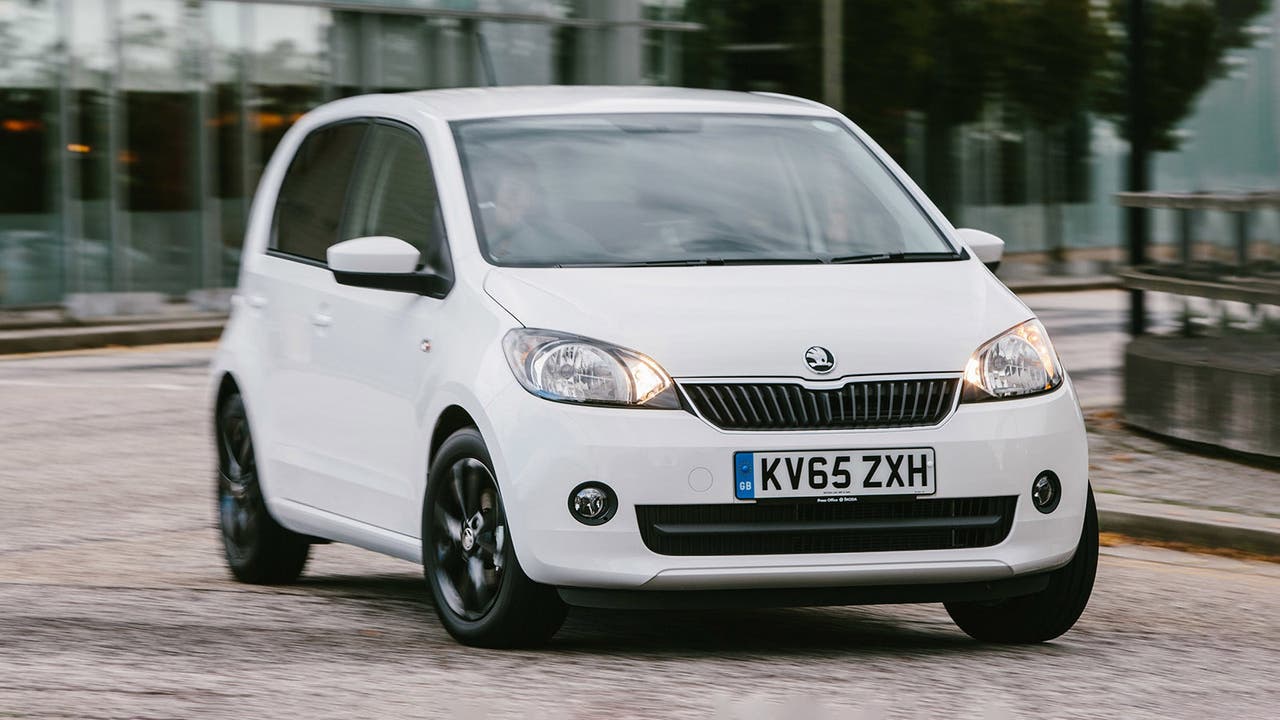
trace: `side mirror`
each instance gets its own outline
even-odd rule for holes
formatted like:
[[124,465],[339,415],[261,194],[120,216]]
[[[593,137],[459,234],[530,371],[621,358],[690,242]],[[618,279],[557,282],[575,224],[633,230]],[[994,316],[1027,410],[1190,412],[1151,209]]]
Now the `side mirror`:
[[958,229],[956,232],[958,237],[970,250],[973,254],[993,272],[999,267],[1002,257],[1005,245],[1004,241],[995,235],[977,229]]
[[420,259],[420,251],[401,239],[385,236],[372,236],[343,241],[327,249],[327,260],[337,282],[344,285],[412,293],[442,298],[449,291],[450,283],[448,279],[432,272],[417,270]]

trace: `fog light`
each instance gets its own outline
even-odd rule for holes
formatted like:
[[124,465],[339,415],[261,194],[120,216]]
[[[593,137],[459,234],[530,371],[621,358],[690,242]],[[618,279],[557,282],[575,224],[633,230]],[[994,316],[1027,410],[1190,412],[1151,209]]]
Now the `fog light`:
[[1032,483],[1031,497],[1034,505],[1038,511],[1047,514],[1053,512],[1060,503],[1061,487],[1058,476],[1052,470],[1046,470],[1039,474]]
[[568,500],[569,511],[577,521],[590,525],[600,525],[611,519],[617,510],[617,500],[612,490],[606,485],[596,482],[588,482],[577,486],[570,494]]

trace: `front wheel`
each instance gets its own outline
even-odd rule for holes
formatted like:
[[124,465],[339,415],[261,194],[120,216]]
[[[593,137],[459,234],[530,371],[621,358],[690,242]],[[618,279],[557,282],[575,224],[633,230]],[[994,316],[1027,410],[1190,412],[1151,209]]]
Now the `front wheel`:
[[515,647],[542,644],[551,638],[563,622],[568,610],[553,588],[533,582],[523,572],[507,528],[506,515],[487,449],[477,429],[467,428],[455,432],[440,447],[430,467],[422,518],[423,569],[440,619],[447,631],[462,644],[486,647]]
[[1035,594],[1007,599],[994,603],[972,602],[947,603],[946,608],[952,619],[965,633],[980,641],[998,643],[1038,643],[1054,639],[1068,631],[1082,614],[1089,600],[1095,579],[1099,548],[1097,512],[1091,488],[1088,495],[1084,522],[1076,553],[1067,565],[1052,572],[1048,587]]

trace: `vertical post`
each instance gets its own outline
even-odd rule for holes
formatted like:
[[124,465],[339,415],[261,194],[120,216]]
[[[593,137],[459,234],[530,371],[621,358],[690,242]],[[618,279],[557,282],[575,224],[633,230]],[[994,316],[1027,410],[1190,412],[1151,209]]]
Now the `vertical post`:
[[[1193,228],[1194,210],[1188,206],[1174,210],[1178,215],[1178,237],[1180,262],[1185,268],[1189,268],[1193,260]],[[1183,295],[1182,300],[1182,327],[1183,335],[1187,337],[1193,337],[1193,327],[1190,298]]]
[[493,63],[490,49],[486,37],[478,28],[478,23],[473,23],[474,28],[473,32],[476,43],[477,51],[481,66],[483,70],[485,78],[485,85],[490,87],[497,86],[498,82],[495,68]]
[[200,220],[198,263],[195,275],[196,289],[221,287],[221,241],[219,209],[220,205],[215,199],[215,182],[214,167],[216,152],[213,126],[207,122],[215,116],[213,72],[214,54],[210,10],[206,15],[207,5],[186,7],[190,39],[195,47],[194,78],[195,93],[197,109],[194,127],[196,142],[196,160],[195,185],[196,205]]
[[1249,250],[1249,218],[1250,212],[1247,206],[1239,209],[1235,214],[1236,261],[1242,270],[1247,266]]
[[380,92],[384,83],[381,49],[379,43],[381,31],[380,16],[370,13],[362,13],[360,17],[359,35],[360,39],[361,93],[368,93]]
[[126,112],[127,93],[124,86],[126,72],[124,66],[122,6],[119,0],[107,0],[106,9],[112,68],[108,82],[106,97],[108,105],[107,131],[108,137],[108,204],[110,234],[108,246],[107,291],[123,292],[129,289],[129,269],[126,251],[128,246],[127,185],[128,178],[120,160],[127,143]]
[[[432,79],[433,87],[468,86],[479,86],[487,80],[482,74],[480,53],[477,35],[477,25],[474,19],[464,18],[459,20],[456,28],[452,33],[447,29],[442,31],[441,38],[451,37],[448,43],[440,42],[436,56],[438,69],[448,67],[446,74],[437,74]],[[446,67],[444,59],[449,52],[449,63]]]
[[79,250],[79,240],[82,236],[80,212],[73,211],[73,188],[80,187],[78,169],[67,148],[79,135],[72,129],[79,126],[78,102],[74,108],[75,94],[71,91],[74,80],[73,52],[71,48],[70,9],[68,0],[60,0],[53,5],[58,31],[58,126],[55,135],[55,148],[58,169],[56,210],[60,223],[62,269],[61,300],[65,302],[67,295],[77,291],[79,286],[77,254]]
[[822,41],[823,103],[837,110],[842,110],[844,104],[843,89],[844,82],[843,73],[843,0],[823,0],[822,13]]
[[252,60],[254,22],[251,16],[252,6],[245,4],[236,4],[241,48],[236,61],[237,107],[240,157],[239,161],[240,183],[238,190],[239,203],[244,210],[240,213],[244,220],[244,225],[241,229],[241,265],[243,265],[243,240],[246,235],[251,211],[251,201],[255,192],[258,173],[256,165],[258,154],[255,134],[250,126],[251,117],[250,108],[257,106],[251,102],[251,74],[254,70]]
[[1193,233],[1192,229],[1194,216],[1194,210],[1188,207],[1177,209],[1178,215],[1180,261],[1185,266],[1189,266],[1193,260]]
[[[1131,192],[1146,192],[1149,188],[1148,164],[1149,142],[1149,125],[1146,115],[1146,23],[1145,0],[1127,0],[1126,22],[1128,34],[1127,58],[1128,62],[1127,91],[1128,98],[1127,131],[1130,147],[1127,170],[1126,189]],[[1129,264],[1136,267],[1147,263],[1148,223],[1147,209],[1140,207],[1129,207],[1126,212],[1126,220],[1129,249]],[[1130,290],[1130,333],[1135,336],[1144,334],[1146,330],[1145,298],[1142,290]]]
[[644,52],[644,31],[638,26],[642,19],[642,2],[617,2],[610,0],[594,0],[590,4],[591,13],[589,17],[602,22],[602,26],[593,32],[597,39],[593,50],[598,53],[597,62],[596,79],[589,81],[595,84],[637,85],[643,83],[645,70],[642,56]]

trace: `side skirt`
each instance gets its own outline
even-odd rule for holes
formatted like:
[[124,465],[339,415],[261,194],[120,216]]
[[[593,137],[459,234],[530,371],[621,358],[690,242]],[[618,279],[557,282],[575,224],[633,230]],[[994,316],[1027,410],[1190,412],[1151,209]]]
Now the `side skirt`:
[[268,499],[268,505],[272,516],[284,526],[296,532],[329,540],[353,545],[418,564],[422,562],[420,539],[391,531],[291,500],[283,499]]

